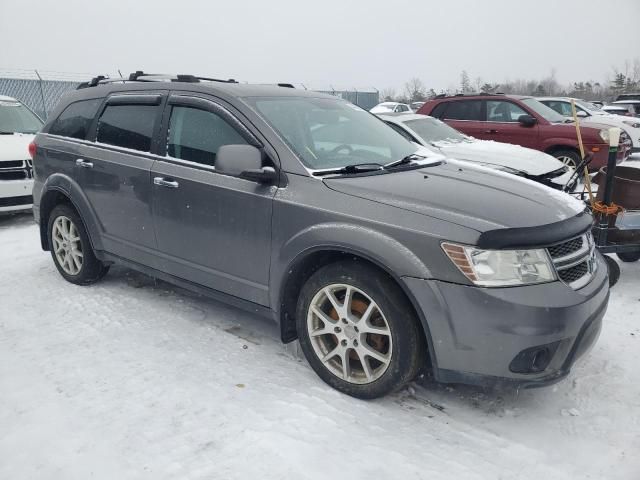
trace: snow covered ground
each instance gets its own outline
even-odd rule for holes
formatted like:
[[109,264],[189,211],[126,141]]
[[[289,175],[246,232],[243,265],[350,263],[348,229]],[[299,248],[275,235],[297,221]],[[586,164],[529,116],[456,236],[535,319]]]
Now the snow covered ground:
[[621,281],[613,290],[600,341],[565,381],[545,389],[500,392],[423,383],[381,400],[364,402],[339,394],[320,381],[306,363],[279,342],[277,327],[267,321],[121,268],[114,268],[101,284],[83,288],[66,283],[55,270],[49,254],[40,250],[37,229],[28,214],[0,220],[0,479],[273,479],[542,479],[640,479],[640,263],[622,265]]

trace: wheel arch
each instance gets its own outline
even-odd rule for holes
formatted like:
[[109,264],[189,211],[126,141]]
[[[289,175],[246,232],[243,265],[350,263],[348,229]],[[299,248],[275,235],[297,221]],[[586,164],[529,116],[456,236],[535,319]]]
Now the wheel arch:
[[281,338],[284,343],[288,343],[298,338],[295,318],[297,303],[300,291],[308,278],[319,269],[331,263],[345,261],[353,261],[362,262],[372,267],[389,278],[396,284],[411,306],[419,323],[419,327],[428,350],[428,357],[431,365],[436,365],[435,360],[431,334],[427,321],[416,300],[407,286],[397,274],[383,262],[371,255],[361,250],[341,246],[329,245],[311,247],[296,256],[289,265],[278,290],[278,307],[276,315],[280,325]]

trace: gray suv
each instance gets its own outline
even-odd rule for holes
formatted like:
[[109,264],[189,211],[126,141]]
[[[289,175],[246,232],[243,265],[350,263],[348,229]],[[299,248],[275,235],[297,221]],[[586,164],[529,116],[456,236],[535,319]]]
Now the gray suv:
[[31,146],[35,169],[34,216],[40,227],[41,243],[66,281],[83,285],[98,281],[114,262],[274,319],[279,325],[283,342],[298,340],[311,366],[328,385],[357,398],[375,398],[396,390],[424,371],[439,381],[488,385],[507,383],[525,387],[548,384],[566,376],[575,360],[597,339],[609,297],[606,263],[594,249],[590,233],[592,218],[581,203],[541,185],[467,163],[458,163],[422,150],[366,111],[332,96],[280,86],[257,86],[190,76],[160,77],[137,74],[119,83],[98,78],[63,99]]

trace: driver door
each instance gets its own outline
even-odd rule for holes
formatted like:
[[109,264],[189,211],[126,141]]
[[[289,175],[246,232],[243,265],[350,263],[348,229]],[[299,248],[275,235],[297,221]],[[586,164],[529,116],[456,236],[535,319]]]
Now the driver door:
[[166,139],[166,144],[160,147],[167,154],[155,163],[151,171],[154,225],[161,262],[161,269],[167,273],[228,294],[263,305],[268,305],[268,277],[270,265],[272,204],[276,189],[270,186],[219,173],[215,169],[216,153],[222,145],[258,143],[228,109],[213,101],[174,94],[169,99],[161,138]]

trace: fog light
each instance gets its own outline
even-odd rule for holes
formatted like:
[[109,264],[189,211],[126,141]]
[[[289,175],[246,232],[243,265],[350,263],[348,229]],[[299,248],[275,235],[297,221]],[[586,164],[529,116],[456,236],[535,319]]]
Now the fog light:
[[510,371],[514,373],[524,373],[522,374],[538,373],[544,371],[550,363],[561,342],[560,341],[549,344],[537,346],[526,349],[517,354],[509,365]]

